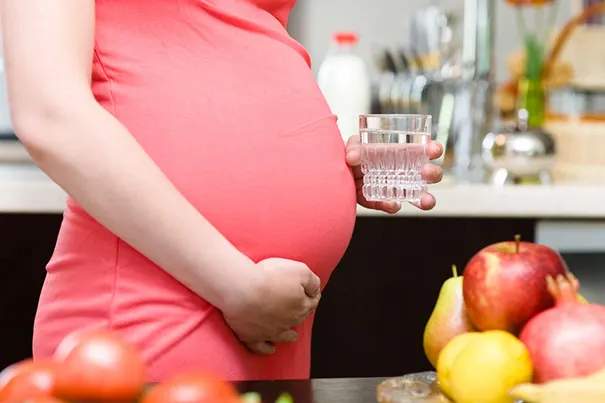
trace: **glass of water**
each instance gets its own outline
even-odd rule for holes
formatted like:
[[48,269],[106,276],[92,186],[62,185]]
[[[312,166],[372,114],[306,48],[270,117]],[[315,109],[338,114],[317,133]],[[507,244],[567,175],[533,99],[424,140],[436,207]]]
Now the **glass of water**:
[[426,148],[431,138],[431,125],[432,117],[427,115],[381,114],[360,115],[361,157],[361,167],[364,174],[363,196],[369,201],[419,202],[422,196],[427,193],[427,186],[421,175],[421,168],[429,161]]

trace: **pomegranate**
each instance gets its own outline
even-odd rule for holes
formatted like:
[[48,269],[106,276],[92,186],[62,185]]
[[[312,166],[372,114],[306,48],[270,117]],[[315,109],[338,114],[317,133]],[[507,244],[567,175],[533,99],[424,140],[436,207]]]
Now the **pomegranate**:
[[579,282],[570,272],[566,276],[560,275],[555,279],[547,276],[547,289],[556,301],[555,306],[537,315],[526,324],[520,335],[520,339],[526,346],[534,363],[535,383],[543,383],[551,380],[585,376],[605,367],[605,306],[594,304],[585,304],[579,301],[577,297]]

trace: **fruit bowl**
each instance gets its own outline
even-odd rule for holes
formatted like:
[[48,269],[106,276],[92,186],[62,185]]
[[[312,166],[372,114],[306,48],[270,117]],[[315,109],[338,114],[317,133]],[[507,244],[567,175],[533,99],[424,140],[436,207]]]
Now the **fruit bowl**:
[[379,403],[451,403],[453,402],[442,394],[437,379],[437,374],[434,372],[421,372],[388,379],[380,383],[377,388],[377,399]]

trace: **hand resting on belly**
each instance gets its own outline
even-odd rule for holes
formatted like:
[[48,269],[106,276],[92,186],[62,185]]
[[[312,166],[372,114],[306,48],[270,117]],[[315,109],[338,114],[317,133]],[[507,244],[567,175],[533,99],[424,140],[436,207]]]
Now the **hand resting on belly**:
[[297,338],[297,334],[292,328],[300,324],[315,310],[320,299],[320,280],[305,264],[291,260],[276,258],[269,258],[256,264],[256,273],[252,277],[248,292],[236,294],[232,294],[231,300],[222,311],[228,325],[236,335],[251,351],[261,354],[272,354],[275,350],[275,343],[294,342]]

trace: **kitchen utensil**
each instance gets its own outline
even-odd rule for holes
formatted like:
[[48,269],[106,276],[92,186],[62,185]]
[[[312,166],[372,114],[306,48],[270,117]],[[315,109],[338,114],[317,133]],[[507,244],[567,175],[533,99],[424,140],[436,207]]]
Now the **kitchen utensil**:
[[454,30],[455,19],[452,13],[445,10],[436,4],[421,8],[413,12],[408,23],[410,42],[414,50],[425,69],[429,71],[439,71],[444,60],[444,56],[448,57],[451,50],[451,46],[455,39]]
[[399,49],[398,54],[399,57],[401,62],[402,67],[402,71],[404,71],[409,72],[410,68],[410,62],[408,57],[403,49]]
[[518,121],[514,126],[505,128],[501,131],[487,134],[484,139],[482,145],[484,162],[492,171],[491,182],[496,185],[503,185],[508,183],[521,184],[528,183],[551,184],[551,171],[555,163],[556,152],[555,139],[551,134],[540,128],[529,128],[527,124],[528,114],[526,110],[521,110],[518,115]]

